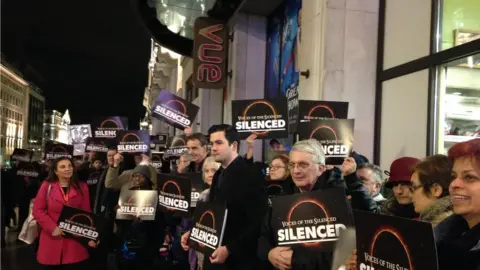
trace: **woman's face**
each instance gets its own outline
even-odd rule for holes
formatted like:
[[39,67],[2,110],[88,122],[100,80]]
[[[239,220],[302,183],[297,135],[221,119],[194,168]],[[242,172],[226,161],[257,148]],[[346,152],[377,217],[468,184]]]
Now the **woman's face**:
[[416,171],[411,177],[412,185],[411,189],[412,195],[412,200],[415,207],[415,212],[420,214],[426,210],[429,206],[433,205],[442,194],[442,188],[438,185],[433,186],[430,189],[430,194],[432,195],[427,196],[424,191],[424,188],[419,179],[419,175]]
[[206,164],[203,171],[204,175],[204,179],[205,183],[206,183],[210,186],[211,186],[213,179],[213,177],[215,173],[218,169],[216,165],[215,167],[215,164]]
[[136,187],[140,187],[144,185],[145,181],[145,176],[143,174],[139,173],[136,173],[132,175],[133,185]]
[[480,220],[480,168],[474,165],[475,159],[471,157],[460,157],[455,160],[452,173],[452,177],[453,181],[450,185],[449,189],[453,205],[454,213],[464,216],[465,220]]
[[70,160],[65,159],[58,162],[55,169],[55,173],[58,179],[71,179],[71,178],[73,174],[73,166]]
[[287,176],[287,171],[286,164],[283,163],[281,159],[274,159],[271,163],[269,170],[270,179],[273,180],[282,180],[286,178]]
[[411,185],[406,183],[398,183],[393,186],[393,192],[396,199],[399,204],[403,205],[412,204],[412,200]]

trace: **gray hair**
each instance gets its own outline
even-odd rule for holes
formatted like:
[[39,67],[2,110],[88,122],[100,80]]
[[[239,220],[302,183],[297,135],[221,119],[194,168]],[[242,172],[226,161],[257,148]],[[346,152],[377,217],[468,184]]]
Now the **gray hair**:
[[325,154],[322,146],[317,140],[313,139],[309,139],[307,140],[302,140],[295,143],[291,150],[292,152],[295,151],[308,153],[312,155],[313,157],[312,159],[314,163],[322,165],[325,165]]
[[221,164],[217,162],[216,162],[214,158],[210,156],[205,159],[202,168],[202,178],[205,183],[205,179],[203,171],[204,171],[207,165],[211,165],[215,166],[218,171],[218,167],[219,168]]
[[375,177],[377,183],[383,185],[384,182],[383,173],[382,169],[377,165],[369,163],[364,163],[366,164],[362,164],[357,168],[359,169],[363,169],[363,168],[371,170]]

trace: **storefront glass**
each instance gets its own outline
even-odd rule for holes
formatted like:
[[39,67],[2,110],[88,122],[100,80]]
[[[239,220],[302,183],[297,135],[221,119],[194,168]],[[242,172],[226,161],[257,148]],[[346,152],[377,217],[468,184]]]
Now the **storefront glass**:
[[475,137],[480,137],[480,54],[476,54],[460,60],[451,62],[443,66],[439,67],[439,81],[438,85],[439,89],[438,94],[439,100],[438,116],[439,120],[438,131],[438,144],[437,153],[446,153],[453,144],[471,139]]
[[439,16],[441,29],[439,39],[440,45],[438,50],[445,50],[480,38],[480,0],[442,0],[444,1],[439,1],[441,6],[441,16]]

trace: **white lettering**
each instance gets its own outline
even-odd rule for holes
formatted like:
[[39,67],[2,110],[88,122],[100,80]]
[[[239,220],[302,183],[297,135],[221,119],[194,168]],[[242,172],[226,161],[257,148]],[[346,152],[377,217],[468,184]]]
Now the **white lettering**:
[[349,147],[345,145],[322,145],[322,149],[323,148],[326,155],[348,155],[349,149]]
[[154,215],[155,213],[155,208],[153,207],[143,207],[125,206],[121,206],[119,210],[120,213],[125,214],[131,214],[150,215]]
[[77,225],[69,224],[71,223],[59,222],[59,227],[62,231],[70,233],[75,235],[80,236],[94,240],[97,240],[98,234],[99,233],[95,231],[85,227],[88,227],[86,226],[82,226],[81,224]]
[[135,145],[125,144],[123,145],[118,145],[118,151],[127,151],[131,152],[135,151],[142,152],[146,151],[150,148],[149,147],[148,145],[141,144]]
[[195,239],[204,244],[206,244],[215,247],[218,243],[218,237],[215,235],[204,231],[197,228],[192,228],[191,236],[190,237]]
[[156,106],[155,111],[156,112],[161,115],[167,118],[185,126],[190,126],[191,122],[190,120],[186,118],[181,115],[174,112],[164,107],[158,106]]
[[170,198],[162,195],[159,195],[159,204],[163,206],[169,208],[173,208],[182,211],[188,211],[189,207],[189,203],[187,201],[183,200]]
[[107,138],[116,137],[116,130],[96,130],[95,133],[95,137],[105,137]]
[[277,239],[280,245],[285,244],[290,244],[293,242],[283,243],[283,242],[291,240],[296,243],[305,241],[306,240],[319,240],[316,242],[331,241],[335,241],[339,235],[341,230],[346,229],[346,226],[342,224],[330,224],[326,225],[314,226],[307,227],[287,228],[278,230],[277,235]]
[[286,121],[284,120],[267,120],[265,121],[246,121],[236,122],[235,126],[237,130],[284,130],[286,125]]

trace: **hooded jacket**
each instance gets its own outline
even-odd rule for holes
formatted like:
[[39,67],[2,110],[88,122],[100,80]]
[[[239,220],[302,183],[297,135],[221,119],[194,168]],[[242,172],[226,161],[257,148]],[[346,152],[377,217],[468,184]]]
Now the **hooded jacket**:
[[[293,270],[305,270],[330,269],[332,264],[333,256],[333,252],[323,252],[313,251],[301,246],[292,247],[293,252],[291,266]],[[271,219],[272,211],[270,208],[264,218],[261,227],[261,232],[260,237],[258,240],[258,256],[265,268],[266,269],[274,269],[268,259],[269,252],[274,248],[278,246],[276,240],[275,234],[271,225]],[[322,190],[332,188],[341,187],[345,188],[344,183],[339,178],[335,176],[333,171],[325,171],[318,179],[311,191]],[[284,189],[284,193],[278,196],[300,193],[298,187],[294,186],[289,189]]]
[[[119,167],[113,167],[111,166],[107,168],[107,173],[105,181],[105,187],[123,191],[124,190],[128,190],[133,187],[132,178],[134,170],[127,170],[123,171],[123,173],[119,175]],[[157,173],[156,169],[152,166],[148,165],[150,172],[150,180],[152,184],[152,189],[156,191],[157,185]]]

